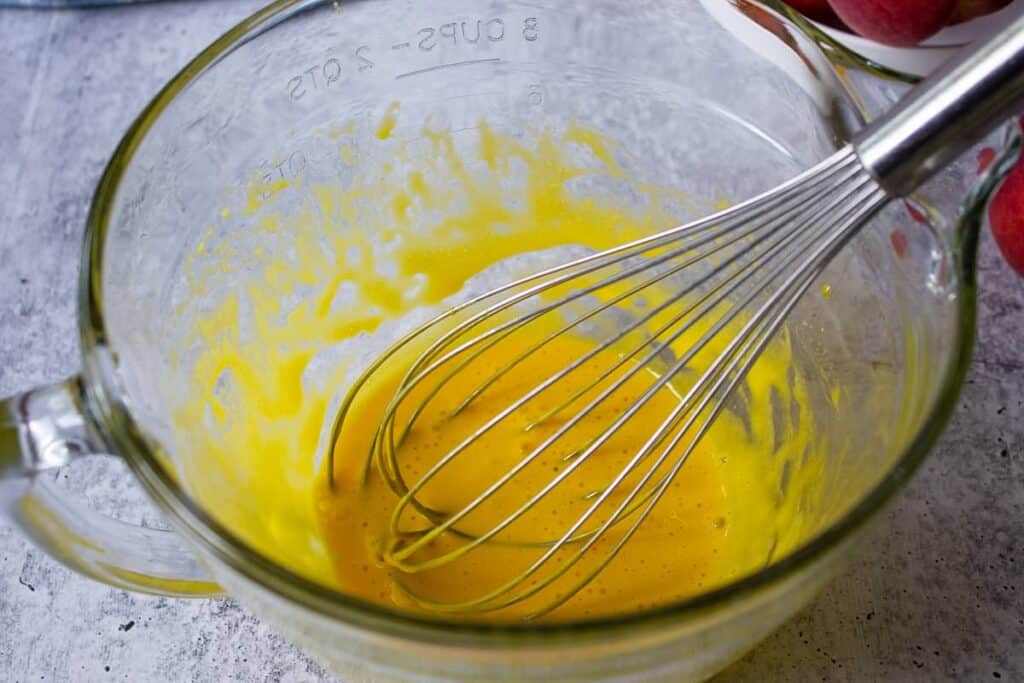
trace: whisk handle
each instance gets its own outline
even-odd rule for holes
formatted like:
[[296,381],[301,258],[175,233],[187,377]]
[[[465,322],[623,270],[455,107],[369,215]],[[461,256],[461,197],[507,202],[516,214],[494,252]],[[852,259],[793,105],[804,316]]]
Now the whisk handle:
[[905,196],[913,191],[939,170],[1009,117],[1024,112],[1024,12],[1008,24],[987,37],[977,40],[909,92],[893,109],[867,127],[854,138],[853,145],[863,164],[891,196]]

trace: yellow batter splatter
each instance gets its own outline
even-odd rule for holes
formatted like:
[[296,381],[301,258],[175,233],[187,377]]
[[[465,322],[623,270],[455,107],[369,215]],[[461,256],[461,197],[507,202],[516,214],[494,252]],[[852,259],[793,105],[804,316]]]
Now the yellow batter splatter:
[[[330,407],[372,358],[414,324],[481,286],[473,278],[534,267],[513,258],[568,247],[600,250],[659,230],[717,206],[718,196],[696,206],[676,191],[632,183],[618,161],[619,149],[597,131],[576,124],[512,135],[482,123],[460,134],[427,126],[411,140],[395,137],[399,109],[392,107],[361,149],[345,143],[343,155],[361,172],[333,186],[295,182],[253,183],[240,206],[223,217],[246,221],[247,241],[239,242],[238,231],[209,231],[183,266],[192,290],[188,309],[202,312],[187,324],[187,348],[175,361],[185,384],[176,411],[177,452],[186,454],[179,475],[197,500],[260,552],[314,579],[370,601],[418,610],[395,586],[396,571],[379,561],[385,526],[396,499],[374,470],[365,488],[356,483],[392,377],[372,384],[371,393],[338,443],[337,490],[328,491],[321,460]],[[783,332],[753,368],[740,399],[744,410],[725,412],[696,451],[634,544],[586,591],[549,617],[567,619],[621,612],[671,601],[721,584],[760,567],[804,538],[803,504],[815,491],[813,424],[805,411],[803,381],[793,366],[788,336]],[[453,573],[400,576],[402,583],[437,598],[458,599],[494,583],[496,567],[516,567],[524,560],[513,551],[491,548]],[[678,395],[667,389],[658,394],[650,412],[615,440],[615,453],[629,451],[671,408]],[[488,449],[510,448],[472,475],[477,483],[508,467],[522,425],[514,419]],[[533,370],[539,377],[554,372],[588,343],[568,337],[552,346]],[[456,432],[433,439],[415,434],[409,443],[423,455],[419,467],[450,446]],[[564,527],[579,505],[555,509],[544,532]],[[466,385],[455,383],[438,398],[439,411],[465,393]],[[621,458],[605,458],[590,478],[605,481]],[[490,613],[493,619],[512,619],[531,606]],[[640,388],[634,387],[621,399],[628,403]]]

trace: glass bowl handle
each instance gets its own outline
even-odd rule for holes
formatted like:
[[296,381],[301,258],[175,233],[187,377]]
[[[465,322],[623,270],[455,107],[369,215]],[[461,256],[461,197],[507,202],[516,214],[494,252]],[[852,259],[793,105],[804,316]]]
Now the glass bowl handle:
[[29,391],[0,401],[0,515],[5,515],[50,555],[72,569],[109,585],[139,592],[171,596],[214,596],[222,592],[174,532],[133,525],[113,519],[90,509],[50,482],[46,474],[80,457],[107,452],[93,432],[84,406],[81,379],[74,377],[65,382]]

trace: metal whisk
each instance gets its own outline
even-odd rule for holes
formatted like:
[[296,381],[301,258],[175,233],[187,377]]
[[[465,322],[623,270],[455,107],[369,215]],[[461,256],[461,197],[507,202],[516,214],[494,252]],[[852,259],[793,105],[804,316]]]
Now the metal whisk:
[[[832,157],[776,189],[717,214],[632,243],[572,261],[502,286],[456,307],[413,331],[376,360],[352,387],[335,417],[330,444],[334,445],[360,392],[400,357],[414,357],[382,415],[366,467],[373,462],[399,499],[390,523],[390,541],[381,554],[399,575],[435,570],[456,563],[484,545],[509,544],[535,549],[536,557],[486,592],[446,602],[404,587],[410,598],[428,609],[462,614],[496,610],[531,600],[528,619],[548,613],[582,591],[627,545],[664,495],[737,386],[800,299],[838,251],[892,198],[905,196],[996,125],[1024,107],[1024,20],[1023,16],[944,67]],[[568,528],[528,536],[514,530],[578,471],[662,391],[678,386],[682,374],[689,375],[676,403],[609,481],[590,482],[579,499],[582,512]],[[499,408],[477,417],[457,444],[410,480],[401,447],[438,393],[502,343],[513,348],[444,418],[448,422],[466,414],[490,392],[498,392]],[[542,396],[558,396],[527,423],[526,432],[548,423],[547,434],[511,460],[507,471],[452,509],[441,509],[426,492],[467,452]],[[550,377],[533,378],[526,390],[508,399],[498,390],[550,349],[552,342],[569,334],[591,339],[594,343]],[[478,521],[483,510],[542,461],[554,472],[499,517]],[[611,349],[616,360],[580,381],[572,378]],[[614,398],[645,372],[652,381],[624,403]],[[571,433],[601,415],[601,428],[569,442]],[[639,312],[620,314],[639,297],[654,301]],[[334,473],[333,446],[326,466],[329,478]]]

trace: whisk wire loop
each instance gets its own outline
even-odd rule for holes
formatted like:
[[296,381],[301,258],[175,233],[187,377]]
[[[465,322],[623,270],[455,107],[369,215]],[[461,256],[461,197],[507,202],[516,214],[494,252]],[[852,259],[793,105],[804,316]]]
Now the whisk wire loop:
[[[697,355],[707,342],[729,324],[759,292],[753,287],[746,300],[735,306],[687,350],[686,354],[611,425],[602,430],[597,439],[547,486],[500,524],[448,556],[441,556],[428,563],[416,566],[402,564],[403,571],[418,571],[434,567],[461,556],[492,538],[505,529],[571,474],[659,392]],[[400,552],[392,555],[392,559],[400,561],[416,552],[461,521],[498,490],[510,482],[539,456],[591,413],[594,408],[616,392],[632,375],[648,366],[658,353],[658,349],[652,349],[631,371],[613,383],[483,492],[473,501],[418,538]],[[539,385],[495,415],[444,456],[427,471],[411,489],[405,490],[392,515],[391,533],[399,535],[398,522],[406,508],[427,484],[487,431],[522,408],[524,404],[545,389],[555,384],[569,372],[567,368]],[[740,281],[732,284],[712,300],[704,302],[685,324],[675,331],[665,343],[668,347],[742,285]],[[769,260],[786,245],[786,237],[796,237],[824,212],[831,211],[832,203],[815,207],[808,219],[796,223],[796,227],[777,241],[763,257]],[[794,250],[762,279],[769,281],[785,271],[802,255],[800,251]],[[384,447],[386,456],[393,464],[398,444],[392,443]],[[854,190],[849,188],[838,196],[834,203],[842,202]],[[395,410],[386,413],[388,421],[395,419]],[[396,395],[396,403],[404,397]],[[687,309],[678,318],[686,317]]]
[[[572,587],[544,607],[532,613],[529,618],[536,618],[558,607],[593,580],[627,543],[660,499],[706,431],[723,408],[727,399],[803,294],[821,272],[829,255],[842,246],[860,219],[858,210],[874,211],[884,197],[876,188],[861,184],[843,197],[854,202],[840,215],[835,228],[820,230],[813,253],[758,310],[715,362],[693,386],[670,416],[635,455],[598,499],[543,556],[517,577],[485,595],[475,599],[456,603],[440,603],[406,590],[407,594],[423,606],[442,611],[465,611],[477,608],[500,609],[529,598],[548,587],[572,568],[610,528],[640,506],[647,505],[631,526],[597,565]],[[584,545],[549,575],[528,589],[499,601],[495,600],[530,578],[568,542],[642,460],[648,456],[674,431],[675,436],[618,507]],[[715,402],[695,435],[691,437],[685,450],[677,457],[669,471],[637,505],[632,504],[717,395]],[[678,424],[688,415],[684,423],[680,429]],[[686,365],[684,360],[674,370]]]
[[[530,614],[534,619],[558,607],[589,584],[622,550],[657,504],[737,386],[827,261],[827,257],[885,197],[848,149],[783,187],[715,216],[530,276],[454,307],[403,338],[363,373],[343,400],[331,432],[335,440],[358,391],[387,359],[414,342],[426,347],[404,373],[374,435],[364,472],[374,463],[398,499],[388,524],[389,541],[382,550],[383,559],[400,573],[415,574],[447,565],[489,543],[501,542],[502,534],[566,481],[685,371],[714,339],[725,338],[724,348],[690,385],[661,424],[625,462],[613,477],[583,497],[585,510],[559,535],[514,542],[539,549],[539,555],[523,570],[480,595],[457,601],[435,600],[398,580],[396,585],[415,603],[438,612],[467,613],[502,609],[536,596],[566,576],[618,523],[630,522],[593,565]],[[476,427],[409,483],[400,462],[402,443],[444,386],[496,345],[547,314],[562,314],[570,304],[585,303],[583,310],[523,348],[468,390],[445,419],[453,419],[546,345],[633,298],[685,276],[663,300],[622,324],[556,373],[533,384]],[[642,332],[638,342],[620,349],[617,358],[527,423],[527,432],[585,401],[525,455],[456,510],[436,510],[420,498],[428,485],[490,431],[603,352]],[[601,424],[593,436],[561,458],[565,465],[507,515],[480,531],[459,526],[599,408],[693,331],[699,332],[629,405]],[[406,529],[409,510],[419,514],[427,526]],[[432,553],[430,547],[447,534],[460,540]],[[823,201],[810,201],[819,188],[837,188]],[[517,315],[512,312],[533,302],[534,307]],[[611,504],[611,496],[622,489],[623,498]]]
[[[636,414],[685,367],[709,340],[720,332],[758,295],[759,290],[755,288],[725,316],[716,321],[708,331],[688,349],[686,353],[633,404],[598,436],[571,464],[521,507],[496,526],[454,551],[417,565],[401,564],[403,571],[420,571],[444,564],[461,556],[497,535],[547,495],[598,449],[619,429]],[[500,488],[508,483],[539,455],[580,421],[598,404],[617,390],[626,379],[620,378],[517,464],[460,511],[449,516],[441,523],[392,556],[393,560],[403,560],[451,528],[484,502]],[[421,478],[414,487],[406,492],[396,507],[393,517],[392,533],[399,534],[397,522],[404,509],[429,480],[453,460],[465,445],[506,415],[498,415],[449,453]],[[787,271],[803,254],[795,249],[763,279],[769,281]],[[807,225],[823,211],[832,211],[832,204],[826,204],[824,208],[818,207],[802,225]],[[634,373],[651,361],[656,352],[651,352],[635,366]],[[585,522],[605,499],[603,495],[581,519]],[[856,190],[851,188],[843,193],[835,200],[837,204],[849,198]],[[689,328],[685,326],[673,334],[668,343],[675,341]],[[694,316],[695,321],[719,302],[717,301]],[[683,399],[676,411],[689,409],[688,399]],[[656,432],[655,438],[663,438],[666,433],[664,426]],[[710,373],[728,355],[728,351],[718,358]],[[631,462],[622,472],[630,471],[635,463]],[[774,252],[766,252],[765,258],[771,260]],[[772,248],[778,250],[785,244],[780,242]],[[744,330],[732,343],[742,339]],[[730,290],[722,294],[722,299],[731,294]],[[693,389],[700,388],[705,377]],[[559,540],[565,542],[571,534]]]
[[[830,180],[826,174],[837,168],[851,168],[855,157],[848,152],[844,154],[839,153],[772,190],[730,207],[720,212],[648,237],[548,268],[513,281],[453,306],[405,335],[369,364],[347,391],[334,414],[329,432],[325,466],[328,488],[334,490],[336,449],[342,426],[362,388],[384,366],[410,344],[446,322],[505,293],[518,290],[532,283],[540,283],[501,303],[477,314],[461,324],[467,328],[479,323],[485,316],[495,314],[540,292],[550,286],[559,284],[578,275],[586,275],[603,267],[606,259],[640,250],[650,250],[680,238],[719,226],[723,233],[736,224],[746,222],[766,211],[779,207],[793,196],[804,191],[826,185]],[[372,459],[367,457],[360,480],[365,483]],[[557,278],[549,284],[545,279],[553,277]],[[413,374],[419,363],[407,372]],[[430,356],[429,348],[421,358]]]

